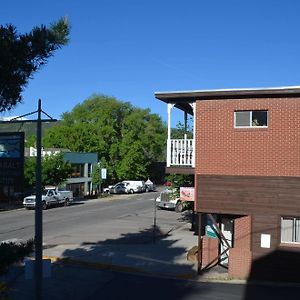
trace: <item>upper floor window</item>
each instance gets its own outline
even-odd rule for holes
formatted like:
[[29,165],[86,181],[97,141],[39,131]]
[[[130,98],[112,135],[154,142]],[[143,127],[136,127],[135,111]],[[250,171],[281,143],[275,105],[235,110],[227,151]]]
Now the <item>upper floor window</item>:
[[292,217],[282,217],[281,220],[281,242],[288,243],[300,243],[300,218]]
[[268,125],[268,111],[256,110],[254,111],[236,111],[234,114],[234,126],[237,127],[267,127]]

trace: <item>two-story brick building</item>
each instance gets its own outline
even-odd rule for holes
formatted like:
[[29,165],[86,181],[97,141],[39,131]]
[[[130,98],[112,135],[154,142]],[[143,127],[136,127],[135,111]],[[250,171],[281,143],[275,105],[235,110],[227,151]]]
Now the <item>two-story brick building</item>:
[[[199,217],[199,270],[204,269],[216,263],[222,264],[228,267],[229,277],[270,280],[300,281],[299,273],[300,269],[300,233],[300,87],[211,90],[176,92],[155,92],[155,97],[168,105],[167,173],[195,174],[195,208]],[[171,139],[171,112],[174,107],[183,110],[185,115],[190,114],[194,117],[193,140],[187,140],[185,136],[181,141]],[[213,228],[215,237],[206,233]]]

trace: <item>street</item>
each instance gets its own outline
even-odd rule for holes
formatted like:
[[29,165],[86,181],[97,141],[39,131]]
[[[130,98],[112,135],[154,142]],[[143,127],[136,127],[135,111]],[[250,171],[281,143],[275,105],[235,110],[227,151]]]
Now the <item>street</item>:
[[[159,194],[156,192],[128,195],[115,195],[105,198],[76,202],[72,205],[68,207],[54,207],[43,211],[43,242],[45,247],[52,245],[68,244],[94,243],[110,239],[115,239],[125,234],[132,233],[136,233],[142,230],[151,228],[153,226],[154,212],[154,198]],[[11,239],[21,239],[26,240],[34,237],[34,210],[19,209],[0,213],[0,241]],[[170,230],[178,225],[178,220],[181,215],[171,211],[163,211],[157,210],[157,225],[163,227],[168,227]]]
[[[152,232],[154,216],[154,199],[158,193],[146,193],[130,195],[119,195],[106,198],[78,202],[68,207],[56,207],[43,211],[44,221],[44,252],[62,248],[62,254],[79,259],[84,258],[86,262],[95,259],[101,264],[90,264],[80,265],[72,263],[52,264],[52,277],[44,279],[43,288],[44,299],[75,299],[165,299],[194,300],[198,299],[211,300],[227,299],[231,300],[272,299],[295,298],[299,293],[299,287],[295,286],[267,285],[257,285],[240,282],[229,284],[225,282],[205,282],[199,277],[189,280],[176,279],[173,275],[186,273],[192,271],[193,264],[187,264],[186,257],[187,240],[191,245],[197,243],[197,238],[190,230],[190,225],[185,218],[185,214],[178,214],[173,211],[157,210],[157,226],[166,236],[153,245]],[[19,209],[0,213],[0,223],[1,229],[0,240],[17,239],[26,239],[34,237],[34,210]],[[10,294],[11,299],[33,299],[34,291],[34,280],[27,280],[22,273],[13,285]],[[128,268],[116,268],[116,264],[135,262],[138,267],[145,267],[149,270],[148,275],[137,274]],[[112,263],[112,268],[103,263],[103,257]]]

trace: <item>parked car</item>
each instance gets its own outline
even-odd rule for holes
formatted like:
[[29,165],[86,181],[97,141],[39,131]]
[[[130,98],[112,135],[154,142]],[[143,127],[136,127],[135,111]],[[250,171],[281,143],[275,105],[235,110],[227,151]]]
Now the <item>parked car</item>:
[[121,182],[124,183],[126,190],[127,193],[134,193],[145,192],[146,190],[145,182],[140,180],[135,181],[131,180],[128,180]]
[[119,194],[126,193],[126,191],[125,184],[121,182],[117,183],[115,185],[111,185],[106,188],[103,189],[104,194],[105,193],[112,194]]
[[[71,191],[64,190],[60,190],[56,187],[47,187],[49,188],[45,188],[42,192],[42,205],[43,209],[47,209],[49,207],[54,205],[63,204],[67,207],[73,200],[73,192]],[[36,204],[36,195],[32,195],[25,197],[23,200],[23,206],[28,209],[31,208],[35,208]]]

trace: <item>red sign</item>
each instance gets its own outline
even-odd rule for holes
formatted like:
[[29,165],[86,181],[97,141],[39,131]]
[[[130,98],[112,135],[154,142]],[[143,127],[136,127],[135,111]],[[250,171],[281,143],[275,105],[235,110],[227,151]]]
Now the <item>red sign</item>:
[[194,195],[194,187],[180,187],[180,200],[183,201],[193,201],[195,200]]

